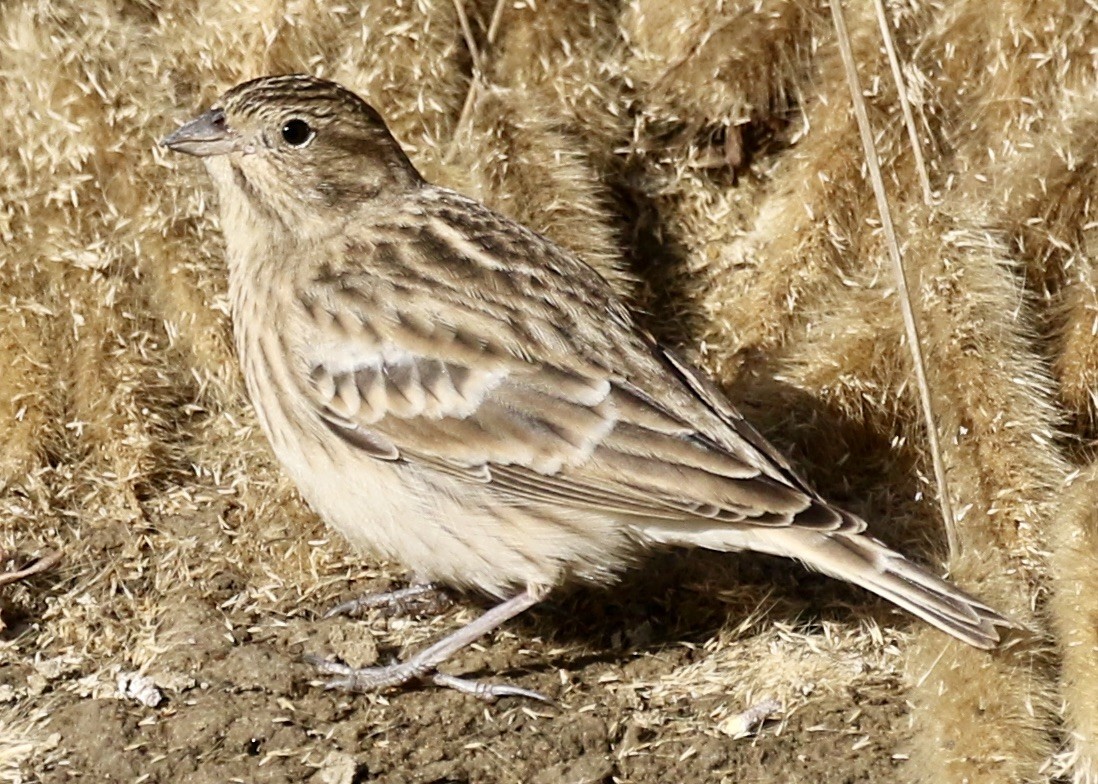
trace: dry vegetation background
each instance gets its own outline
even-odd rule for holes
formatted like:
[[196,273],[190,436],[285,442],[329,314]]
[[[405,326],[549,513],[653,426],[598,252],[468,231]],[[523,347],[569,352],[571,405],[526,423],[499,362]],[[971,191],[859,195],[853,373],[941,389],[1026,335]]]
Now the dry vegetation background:
[[[767,558],[670,556],[616,590],[564,595],[455,661],[459,672],[496,672],[560,698],[560,712],[505,701],[493,707],[431,688],[372,697],[318,690],[302,653],[333,653],[361,665],[419,645],[478,611],[465,603],[434,621],[318,619],[335,601],[400,579],[398,568],[358,557],[321,527],[279,476],[244,402],[230,346],[220,234],[200,166],[160,153],[153,141],[242,78],[301,69],[340,80],[373,101],[427,176],[479,197],[578,251],[643,306],[649,327],[703,363],[824,492],[868,518],[879,536],[931,563],[943,563],[943,539],[895,296],[827,7],[817,0],[514,0],[466,3],[476,59],[452,0],[383,0],[335,4],[306,0],[8,0],[0,5],[0,543],[3,571],[62,550],[60,566],[0,591],[0,779],[14,781],[286,782],[875,781],[981,782],[1098,781],[1098,465],[1093,462],[1098,409],[1098,22],[1087,0],[893,0],[887,4],[927,157],[934,204],[926,205],[869,2],[849,2],[848,19],[916,297],[963,548],[945,566],[960,583],[1039,630],[1040,638],[990,655],[950,641],[863,593]],[[736,714],[768,697],[783,704],[756,737],[732,738]],[[119,693],[118,676],[140,671],[163,695],[156,708]],[[484,75],[463,114],[475,61]]]

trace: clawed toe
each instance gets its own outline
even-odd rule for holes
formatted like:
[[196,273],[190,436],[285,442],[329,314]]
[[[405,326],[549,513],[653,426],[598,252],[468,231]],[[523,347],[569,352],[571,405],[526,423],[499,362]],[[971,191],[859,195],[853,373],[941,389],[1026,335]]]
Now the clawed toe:
[[[403,685],[411,681],[426,678],[428,673],[418,672],[415,666],[408,663],[396,663],[387,666],[356,669],[344,664],[309,654],[305,659],[322,674],[332,676],[325,684],[325,689],[358,692],[375,692]],[[430,674],[430,679],[435,685],[456,690],[487,702],[494,702],[503,697],[515,697],[553,704],[552,700],[538,692],[507,684],[478,681],[454,676],[435,671]]]
[[[384,666],[358,669],[313,656],[306,657],[324,674],[334,676],[327,684],[327,688],[364,692],[379,691],[429,677],[437,685],[453,689],[491,702],[502,697],[520,697],[548,703],[549,699],[536,692],[503,684],[483,683],[438,673],[437,667],[450,656],[538,602],[545,593],[535,587],[526,590],[492,608],[479,617],[405,661]],[[434,590],[433,586],[420,585],[350,603],[354,608],[389,603],[423,595]]]
[[491,703],[505,697],[515,697],[533,700],[552,705],[556,704],[553,700],[538,692],[507,684],[478,681],[435,672],[432,676],[432,682],[437,686],[454,689],[482,700]]
[[423,583],[410,586],[392,591],[364,595],[340,604],[325,613],[323,617],[327,619],[341,615],[354,616],[370,609],[380,609],[385,616],[436,615],[453,603],[448,594],[440,587],[432,583]]
[[359,692],[376,692],[399,686],[422,677],[426,674],[415,662],[396,663],[381,667],[355,668],[336,662],[311,656],[307,659],[323,674],[335,676],[326,683],[325,688]]
[[317,670],[320,674],[332,676],[324,685],[325,690],[332,690],[355,691],[354,677],[355,669],[347,665],[315,655],[310,654],[305,656],[305,660]]

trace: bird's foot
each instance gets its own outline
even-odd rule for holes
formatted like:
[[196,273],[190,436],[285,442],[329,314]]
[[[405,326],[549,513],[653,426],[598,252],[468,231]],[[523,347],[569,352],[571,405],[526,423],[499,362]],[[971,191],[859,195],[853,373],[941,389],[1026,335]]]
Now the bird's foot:
[[329,618],[341,615],[356,616],[370,609],[380,609],[384,615],[391,617],[399,617],[411,615],[437,615],[452,605],[452,599],[439,585],[432,583],[417,583],[401,589],[385,592],[367,594],[340,604],[325,613],[324,618]]
[[[450,656],[535,604],[543,598],[545,591],[539,587],[531,587],[492,608],[477,618],[405,661],[385,666],[358,669],[316,657],[308,657],[323,673],[333,676],[326,688],[354,691],[378,691],[403,685],[413,680],[428,679],[440,686],[453,689],[490,701],[503,697],[522,697],[545,702],[551,702],[539,693],[503,684],[483,683],[438,673],[437,667]],[[389,595],[404,597],[430,591],[428,586],[413,586]]]
[[490,703],[504,697],[518,697],[552,704],[552,700],[538,692],[507,684],[480,681],[458,677],[427,669],[415,657],[405,662],[398,662],[386,666],[355,669],[346,665],[317,657],[309,657],[310,662],[323,674],[334,676],[325,684],[325,689],[358,692],[375,692],[403,685],[413,680],[429,680],[439,687],[450,688]]

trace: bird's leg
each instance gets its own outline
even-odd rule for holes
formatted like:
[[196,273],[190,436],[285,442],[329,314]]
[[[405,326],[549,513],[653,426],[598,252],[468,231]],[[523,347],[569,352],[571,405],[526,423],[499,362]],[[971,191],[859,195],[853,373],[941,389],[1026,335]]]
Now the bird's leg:
[[439,613],[450,604],[450,598],[439,584],[431,582],[415,582],[407,587],[391,591],[367,594],[340,604],[326,612],[323,617],[327,619],[340,615],[354,616],[365,610],[380,608],[388,616],[405,616],[413,613],[434,615]]
[[539,602],[544,596],[545,591],[530,588],[492,608],[476,619],[405,661],[385,666],[356,669],[337,663],[315,658],[311,660],[323,673],[335,676],[325,688],[365,692],[382,690],[433,674],[431,678],[436,685],[455,689],[490,701],[506,696],[517,696],[546,701],[545,697],[535,692],[502,684],[481,683],[435,672],[437,666],[453,654]]

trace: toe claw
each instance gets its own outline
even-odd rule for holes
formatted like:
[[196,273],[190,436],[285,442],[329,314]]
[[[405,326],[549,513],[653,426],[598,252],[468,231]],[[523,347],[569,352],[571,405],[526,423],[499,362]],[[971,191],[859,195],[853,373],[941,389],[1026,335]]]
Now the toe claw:
[[357,681],[357,671],[347,665],[312,654],[307,654],[304,658],[310,664],[322,675],[335,676],[328,679],[324,684],[323,688],[327,691],[335,690],[346,691],[359,691]]
[[417,678],[427,678],[440,687],[450,688],[490,703],[506,697],[515,697],[555,705],[554,701],[539,692],[503,683],[483,682],[449,675],[435,671],[429,675],[399,663],[383,667],[357,669],[341,663],[312,654],[303,657],[323,675],[333,676],[326,681],[323,689],[353,692],[374,692],[401,685]]
[[331,608],[322,615],[322,618],[326,620],[339,616],[345,615],[349,617],[354,617],[358,610],[362,609],[363,603],[360,596],[359,598],[352,599],[339,604]]
[[371,609],[379,609],[384,616],[389,617],[419,614],[436,615],[448,607],[451,601],[447,594],[437,585],[429,583],[411,585],[404,588],[380,593],[367,594],[342,603],[324,613],[323,618],[328,619],[338,616],[356,617]]
[[476,681],[436,672],[432,675],[431,679],[434,684],[441,687],[451,688],[490,703],[495,703],[499,698],[510,697],[515,697],[533,700],[552,705],[557,704],[552,700],[538,692],[506,684]]
[[313,654],[305,654],[304,660],[315,668],[321,673],[329,675],[341,675],[345,676],[353,673],[353,669],[344,664]]
[[[534,586],[493,607],[478,618],[448,635],[404,662],[397,662],[384,666],[357,669],[313,656],[305,657],[324,674],[337,676],[329,681],[327,688],[361,692],[378,691],[401,686],[414,680],[431,679],[435,684],[457,690],[485,700],[494,701],[502,697],[518,697],[552,704],[551,700],[537,692],[503,684],[483,683],[438,673],[436,667],[451,655],[538,602],[544,595],[544,590]],[[411,599],[418,599],[436,590],[436,586],[418,584],[365,601],[383,605],[397,603]],[[364,606],[355,601],[350,606]]]

